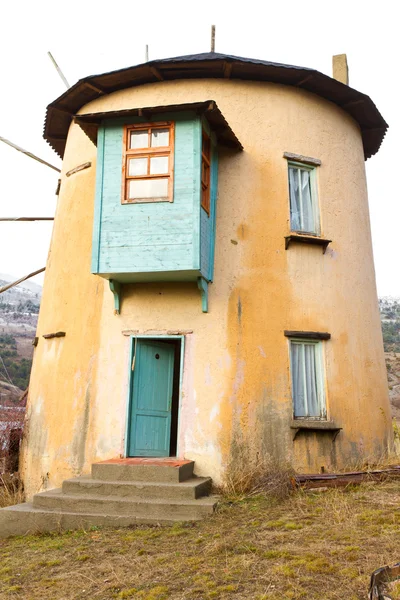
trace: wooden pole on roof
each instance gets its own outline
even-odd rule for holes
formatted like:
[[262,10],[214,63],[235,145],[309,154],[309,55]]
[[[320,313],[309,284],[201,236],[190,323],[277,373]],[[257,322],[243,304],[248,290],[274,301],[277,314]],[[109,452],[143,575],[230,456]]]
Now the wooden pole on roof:
[[0,288],[0,294],[30,278],[45,271],[45,267],[44,267],[29,274],[21,278],[14,282],[8,284]]
[[53,221],[55,217],[11,217],[1,218],[0,216],[0,222],[8,221],[12,222],[21,221]]
[[49,167],[58,172],[61,172],[61,170],[53,165],[22,148],[10,141],[0,136],[0,141],[12,147],[18,151]]
[[149,47],[146,43],[145,50],[145,62],[148,62],[149,60]]
[[215,25],[212,25],[211,28],[211,52],[215,52]]
[[70,87],[70,86],[62,71],[55,60],[50,51],[48,51],[48,55],[53,64],[57,71],[60,77],[64,83],[68,90]]

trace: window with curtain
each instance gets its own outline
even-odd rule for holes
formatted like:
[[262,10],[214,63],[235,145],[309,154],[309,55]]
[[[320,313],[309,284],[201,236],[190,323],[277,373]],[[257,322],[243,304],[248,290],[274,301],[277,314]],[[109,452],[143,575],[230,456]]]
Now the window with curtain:
[[123,187],[122,203],[137,203],[146,202],[173,201],[173,157],[174,128],[172,122],[162,122],[158,123],[130,125],[124,128]]
[[292,339],[290,342],[290,353],[291,373],[293,406],[294,418],[317,418],[322,419],[326,418],[326,409],[324,389],[324,382],[322,360],[322,343],[318,341],[305,341]]
[[291,230],[304,233],[319,234],[319,216],[317,195],[315,177],[315,169],[298,163],[289,162],[288,165],[290,208],[290,222]]

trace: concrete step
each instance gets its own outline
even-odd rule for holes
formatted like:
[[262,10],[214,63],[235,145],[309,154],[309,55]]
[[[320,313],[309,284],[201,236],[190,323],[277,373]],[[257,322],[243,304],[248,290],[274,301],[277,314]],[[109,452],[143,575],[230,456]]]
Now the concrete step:
[[181,500],[193,500],[209,494],[212,482],[210,478],[193,477],[181,483],[160,482],[124,481],[104,481],[86,476],[65,480],[62,485],[62,491],[66,494],[86,494],[104,496],[133,497],[144,500],[150,499]]
[[146,499],[112,496],[103,496],[87,494],[64,494],[61,488],[36,494],[33,499],[33,507],[40,510],[80,513],[132,516],[154,520],[197,520],[213,513],[217,501],[216,497],[205,497],[194,500],[178,500]]
[[92,477],[94,480],[111,481],[139,481],[163,483],[177,483],[185,481],[193,476],[194,461],[183,460],[172,458],[165,459],[147,458],[127,458],[125,459],[114,459],[92,464]]
[[[117,528],[135,525],[160,524],[172,524],[183,520],[172,515],[167,518],[159,519],[129,515],[63,512],[51,511],[34,508],[31,502],[0,509],[0,538],[5,538],[11,536],[33,534],[44,532],[83,529],[87,529],[91,527],[108,527]],[[199,520],[203,517],[194,517],[190,520]]]
[[182,521],[197,521],[213,513],[218,500],[217,496],[207,496],[211,488],[211,478],[197,478],[193,474],[193,461],[170,458],[130,458],[109,460],[92,465],[92,477],[84,476],[64,481],[61,489],[51,490],[35,495],[32,502],[0,509],[0,538],[12,535],[68,529],[76,529],[95,526],[121,527],[138,524],[171,523]]

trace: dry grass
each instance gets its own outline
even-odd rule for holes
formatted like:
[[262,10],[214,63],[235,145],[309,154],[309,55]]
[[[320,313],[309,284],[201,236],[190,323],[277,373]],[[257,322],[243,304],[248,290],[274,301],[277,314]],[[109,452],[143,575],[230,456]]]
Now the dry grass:
[[3,474],[5,475],[0,475],[0,508],[24,502],[24,494],[22,485],[17,475]]
[[276,461],[271,457],[265,456],[261,459],[257,453],[250,453],[245,445],[237,445],[229,463],[226,468],[224,481],[220,491],[227,498],[238,499],[256,495],[262,495],[281,500],[288,497],[293,488],[293,479],[295,472],[291,466],[286,463]]
[[116,530],[93,530],[51,535],[33,536],[0,541],[0,599],[17,598],[27,600],[92,600],[133,599],[142,600],[187,599],[278,600],[298,599],[317,600],[366,600],[370,574],[378,567],[400,560],[400,482],[387,482],[382,484],[366,484],[348,491],[331,490],[323,494],[297,493],[282,501],[256,496],[237,502],[223,504],[213,517],[194,525],[177,524],[172,527],[144,527]]

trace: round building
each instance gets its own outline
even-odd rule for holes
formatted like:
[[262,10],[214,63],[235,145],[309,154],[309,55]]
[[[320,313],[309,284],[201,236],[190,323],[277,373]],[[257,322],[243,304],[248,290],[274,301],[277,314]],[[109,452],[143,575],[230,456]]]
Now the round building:
[[89,472],[91,464],[109,459],[176,457],[195,461],[195,472],[221,483],[235,465],[267,460],[289,463],[300,473],[341,470],[386,455],[392,443],[391,420],[373,261],[364,161],[378,151],[387,126],[371,99],[343,83],[310,69],[209,53],[158,61],[82,79],[48,107],[44,137],[63,159],[59,198],[47,265],[28,400],[27,433],[22,456],[22,471],[28,496],[43,488],[57,487],[64,478]]

